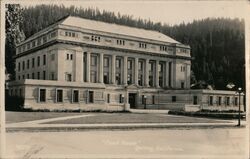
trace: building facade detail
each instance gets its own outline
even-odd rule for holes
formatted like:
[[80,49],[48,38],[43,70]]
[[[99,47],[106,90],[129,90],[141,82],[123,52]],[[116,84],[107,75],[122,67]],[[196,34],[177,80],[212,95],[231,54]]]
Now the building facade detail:
[[[194,99],[190,97],[190,82],[191,62],[190,47],[179,42],[159,32],[129,27],[106,23],[70,16],[56,22],[50,26],[38,32],[19,44],[16,49],[16,80],[10,84],[10,94],[17,95],[19,89],[19,95],[24,97],[24,107],[35,109],[79,109],[92,110],[96,109],[107,110],[124,110],[130,108],[140,108],[144,107],[144,97],[148,107],[166,109],[184,107],[185,103],[198,105],[202,103],[203,97],[196,96],[196,102],[192,102]],[[230,103],[234,98],[230,95],[231,100],[227,100],[227,105],[231,105]],[[214,99],[206,100],[211,103]],[[219,105],[222,99],[218,97],[220,100]]]

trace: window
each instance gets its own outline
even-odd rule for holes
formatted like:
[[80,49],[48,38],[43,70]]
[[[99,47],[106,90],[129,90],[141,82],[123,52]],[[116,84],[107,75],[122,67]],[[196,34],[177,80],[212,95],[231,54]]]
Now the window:
[[19,95],[21,98],[22,94],[22,89],[19,89]]
[[23,71],[25,68],[25,61],[23,61],[22,66]]
[[116,84],[119,85],[121,84],[121,74],[120,73],[116,73]]
[[57,32],[55,31],[51,33],[50,36],[51,38],[56,37]]
[[29,74],[27,74],[27,79],[29,79]]
[[32,40],[32,47],[35,47],[36,43],[35,39],[33,42]]
[[93,91],[89,91],[88,102],[90,103],[94,103],[94,92]]
[[47,36],[43,36],[43,43],[46,43],[47,41]]
[[55,77],[54,72],[51,72],[50,74],[50,78],[51,80],[55,80]]
[[70,60],[73,60],[73,54],[70,55]]
[[97,64],[97,56],[91,56],[91,66],[96,66]]
[[159,72],[162,73],[163,73],[164,69],[164,64],[162,63],[160,63],[158,67]]
[[29,69],[29,67],[30,63],[29,65],[30,61],[28,59],[27,61],[27,69]]
[[30,48],[30,43],[27,43],[27,50],[31,49]]
[[68,73],[66,73],[66,81],[72,81],[72,75]]
[[128,74],[127,80],[127,84],[132,84],[132,74]]
[[109,83],[109,76],[107,72],[104,72],[103,79],[104,79],[104,83],[107,84]]
[[22,78],[25,79],[25,75],[22,75]]
[[73,90],[72,93],[72,102],[75,103],[79,102],[79,91],[77,90]]
[[155,104],[155,96],[153,94],[152,99],[152,104]]
[[226,97],[226,105],[229,106],[230,104],[230,97]]
[[21,78],[19,74],[18,79],[19,81]]
[[40,56],[38,56],[37,59],[37,66],[40,66]]
[[197,96],[193,96],[193,104],[196,105],[198,104],[198,100]]
[[121,93],[119,96],[119,103],[123,103],[123,95]]
[[43,80],[46,80],[46,71],[43,71]]
[[160,46],[160,51],[167,51],[167,46]]
[[237,106],[238,104],[238,98],[236,96],[234,99],[234,105]]
[[104,57],[104,67],[108,67],[109,65],[109,58],[108,57]]
[[20,61],[18,64],[18,71],[20,71],[21,67]]
[[132,70],[132,61],[130,60],[128,60],[128,66],[127,66],[129,70]]
[[152,73],[154,66],[152,62],[151,61],[149,64],[149,71],[151,71]]
[[61,90],[57,89],[56,92],[56,102],[63,102],[63,90],[59,89]]
[[185,66],[181,66],[181,72],[185,72],[186,68],[185,70]]
[[92,41],[95,41],[100,42],[100,38],[101,37],[92,35],[91,38]]
[[218,97],[218,105],[221,105],[222,97]]
[[117,45],[125,45],[125,41],[123,40],[117,40]]
[[121,68],[121,59],[116,59],[116,68]]
[[176,102],[176,96],[172,96],[172,102]]
[[32,58],[32,68],[34,68],[35,64],[35,58]]
[[213,96],[209,96],[209,105],[213,105]]
[[162,87],[163,87],[163,77],[161,76],[159,76],[159,86]]
[[40,79],[40,72],[37,72],[37,79]]
[[141,102],[143,104],[145,104],[145,97],[146,96],[142,95]]
[[141,73],[138,77],[138,85],[141,86],[142,86],[143,76]]
[[97,75],[96,71],[91,71],[91,81],[92,83],[96,83],[97,81]]
[[35,79],[35,76],[33,72],[32,75],[32,79]]
[[138,70],[141,71],[143,70],[143,63],[144,62],[140,61],[138,63]]
[[41,38],[39,38],[37,44],[37,45],[41,45]]
[[46,89],[39,89],[39,102],[46,102]]
[[184,87],[185,83],[183,82],[181,82],[181,88],[184,89]]
[[110,94],[107,94],[107,103],[110,103]]
[[43,55],[43,65],[46,65],[46,55]]
[[149,77],[149,86],[152,87],[154,86],[153,81],[153,76],[151,74]]
[[147,48],[147,44],[145,43],[139,43],[139,48],[143,48],[146,49]]
[[69,60],[69,54],[67,54],[67,58],[65,59]]
[[55,54],[51,54],[51,61],[54,61],[55,59]]

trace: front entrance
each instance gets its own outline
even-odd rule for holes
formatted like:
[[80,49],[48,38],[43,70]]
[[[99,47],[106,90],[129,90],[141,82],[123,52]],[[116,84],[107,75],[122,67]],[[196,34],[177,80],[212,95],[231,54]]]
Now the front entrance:
[[137,94],[135,93],[129,93],[129,100],[130,108],[133,108],[131,109],[136,108],[136,98]]

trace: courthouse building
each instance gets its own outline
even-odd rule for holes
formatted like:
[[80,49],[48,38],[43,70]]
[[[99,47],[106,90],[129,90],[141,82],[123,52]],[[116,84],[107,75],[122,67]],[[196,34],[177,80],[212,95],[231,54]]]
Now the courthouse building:
[[195,109],[199,109],[203,108],[214,109],[237,109],[238,98],[234,92],[226,91],[194,90],[190,90],[190,74],[191,64],[190,47],[179,42],[157,31],[148,30],[84,19],[77,17],[69,16],[58,21],[44,29],[38,32],[19,44],[16,49],[16,81],[9,83],[9,94],[12,96],[20,96],[24,97],[24,108],[58,110],[73,109],[90,110],[113,110],[117,111],[141,108],[152,109]]

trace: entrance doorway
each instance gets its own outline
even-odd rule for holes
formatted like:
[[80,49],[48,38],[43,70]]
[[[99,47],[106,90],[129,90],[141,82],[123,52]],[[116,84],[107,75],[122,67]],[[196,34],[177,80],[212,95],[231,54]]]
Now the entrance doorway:
[[130,108],[136,108],[136,98],[137,94],[135,93],[129,93],[129,100]]

